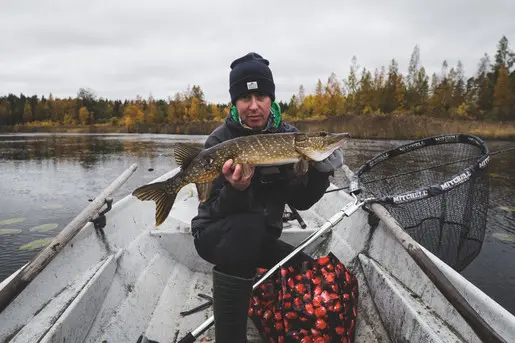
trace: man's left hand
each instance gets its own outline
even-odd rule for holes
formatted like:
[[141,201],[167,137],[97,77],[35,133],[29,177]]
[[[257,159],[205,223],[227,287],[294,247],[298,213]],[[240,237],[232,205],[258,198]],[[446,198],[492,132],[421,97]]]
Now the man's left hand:
[[321,161],[317,162],[314,163],[314,167],[318,170],[322,172],[333,172],[337,169],[341,168],[343,166],[344,162],[343,153],[342,149],[337,149],[330,155],[325,159]]

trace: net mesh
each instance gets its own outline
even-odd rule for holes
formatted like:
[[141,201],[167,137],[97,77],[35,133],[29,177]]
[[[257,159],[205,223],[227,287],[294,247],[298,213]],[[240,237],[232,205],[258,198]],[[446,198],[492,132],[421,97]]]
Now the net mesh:
[[[472,175],[471,179],[455,188],[436,196],[395,205],[383,205],[392,215],[412,238],[457,271],[463,270],[477,255],[481,249],[485,233],[488,204],[488,173],[483,170]],[[362,184],[365,197],[380,197],[407,192],[448,181],[455,175],[474,164],[482,154],[481,149],[473,145],[461,143],[453,143],[428,146],[386,159],[360,175],[359,178]]]

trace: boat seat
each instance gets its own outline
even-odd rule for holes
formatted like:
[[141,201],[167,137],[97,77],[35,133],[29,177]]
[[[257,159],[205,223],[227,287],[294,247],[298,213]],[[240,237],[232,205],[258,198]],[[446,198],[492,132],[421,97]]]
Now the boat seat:
[[[203,260],[199,261],[198,255],[194,248],[191,232],[191,219],[197,214],[198,200],[190,191],[189,196],[183,194],[175,204],[168,218],[158,227],[151,228],[149,234],[157,239],[165,250],[178,262],[184,265],[192,271],[201,272],[206,272],[210,270],[212,266]],[[322,219],[302,216],[307,228],[302,228],[297,219],[286,222],[281,237],[282,240],[296,247],[306,238],[316,230],[317,230]]]

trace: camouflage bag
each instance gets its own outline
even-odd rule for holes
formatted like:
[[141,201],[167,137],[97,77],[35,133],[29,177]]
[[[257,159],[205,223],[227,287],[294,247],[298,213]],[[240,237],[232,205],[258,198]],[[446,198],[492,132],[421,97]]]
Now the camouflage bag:
[[[293,342],[311,343],[326,342],[353,342],[357,312],[358,294],[358,285],[355,276],[330,252],[327,256],[320,257],[313,262],[304,262],[301,267],[297,269],[290,265],[285,265],[254,290],[250,299],[249,316],[266,342],[274,343]],[[266,273],[267,269],[258,269],[258,278]]]

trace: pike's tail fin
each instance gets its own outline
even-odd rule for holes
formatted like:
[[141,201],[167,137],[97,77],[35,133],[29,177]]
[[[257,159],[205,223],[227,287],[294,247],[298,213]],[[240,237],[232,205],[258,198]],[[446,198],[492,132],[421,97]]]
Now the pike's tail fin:
[[155,213],[156,227],[162,224],[168,216],[176,199],[177,193],[176,191],[170,193],[169,186],[165,185],[168,182],[164,181],[165,182],[158,182],[142,186],[136,189],[132,194],[140,200],[145,201],[153,200],[156,204],[156,215]]

